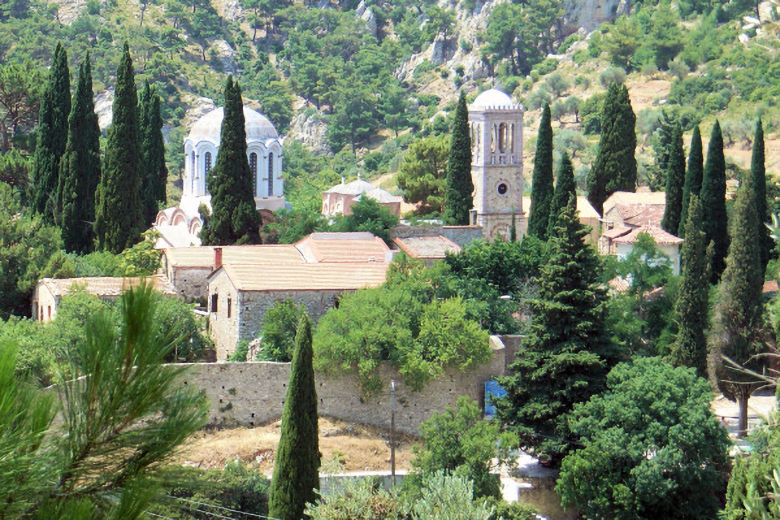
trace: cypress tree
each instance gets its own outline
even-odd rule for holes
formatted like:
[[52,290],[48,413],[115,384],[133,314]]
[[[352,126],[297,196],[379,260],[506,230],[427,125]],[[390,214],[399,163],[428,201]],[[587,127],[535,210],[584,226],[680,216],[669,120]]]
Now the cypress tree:
[[225,100],[224,113],[221,129],[221,139],[215,166],[206,181],[210,193],[212,209],[211,217],[203,235],[207,244],[256,243],[259,239],[258,229],[259,219],[252,193],[252,178],[247,157],[245,122],[243,111],[243,104],[240,86],[229,76],[226,85],[224,95]]
[[654,133],[655,137],[655,142],[653,146],[655,154],[655,163],[657,170],[657,176],[654,175],[649,182],[651,190],[655,191],[663,188],[667,184],[666,176],[668,169],[669,159],[671,155],[676,124],[673,116],[669,115],[666,110],[663,110],[658,120],[658,127]]
[[42,214],[46,222],[54,224],[57,211],[57,192],[60,160],[65,150],[68,132],[68,119],[71,109],[70,79],[66,51],[59,42],[55,49],[53,60],[48,79],[40,102],[39,119],[33,169],[34,188],[33,193],[33,209]]
[[146,81],[140,95],[139,106],[139,120],[142,164],[145,170],[142,179],[142,189],[141,193],[144,221],[148,226],[155,220],[160,202],[166,202],[166,185],[168,172],[165,162],[165,151],[162,130],[163,123],[160,110],[160,97],[155,89]]
[[444,222],[453,225],[469,225],[469,211],[473,205],[472,194],[474,190],[471,174],[471,143],[468,124],[468,113],[465,92],[461,91],[454,119],[447,167],[444,212]]
[[752,154],[750,175],[752,176],[756,193],[756,204],[757,214],[760,222],[759,229],[759,237],[761,250],[762,277],[765,272],[774,243],[770,236],[769,230],[765,224],[770,223],[770,217],[767,202],[766,189],[765,149],[763,125],[760,117],[756,122],[756,126]]
[[608,89],[601,113],[601,133],[597,156],[587,178],[588,199],[599,214],[603,214],[603,203],[614,191],[636,191],[637,169],[635,155],[636,143],[635,124],[636,120],[625,85],[612,84]]
[[[763,281],[759,227],[763,225],[758,216],[756,187],[752,175],[746,175],[737,194],[731,227],[731,241],[713,318],[713,333],[711,337],[711,346],[717,367],[716,374],[719,386],[725,396],[739,403],[739,431],[742,436],[747,428],[747,403],[750,396],[758,385],[753,377],[731,368],[722,362],[723,355],[742,365],[760,372],[761,362],[752,357],[761,351],[764,340],[763,335],[765,331],[761,296]],[[705,183],[707,171],[705,166]]]
[[727,216],[725,201],[726,182],[725,175],[725,161],[723,149],[723,139],[719,123],[716,119],[711,136],[702,180],[701,199],[704,210],[703,229],[707,238],[707,242],[713,241],[714,247],[711,270],[711,281],[715,284],[719,279],[725,267],[725,258],[728,251],[729,244]]
[[684,239],[684,229],[687,219],[688,206],[691,195],[700,196],[703,172],[703,161],[702,144],[699,126],[696,125],[692,134],[691,145],[688,161],[688,165],[685,178],[682,201],[682,207],[677,236]]
[[549,104],[545,104],[540,121],[532,181],[531,204],[530,214],[528,222],[528,234],[535,236],[543,240],[547,240],[547,230],[550,217],[550,207],[553,196],[553,134],[551,124],[551,113]]
[[552,237],[559,214],[563,211],[571,197],[576,197],[576,186],[573,171],[573,167],[568,152],[564,151],[561,156],[555,188],[555,190],[551,204],[547,232],[547,238]]
[[95,194],[100,177],[100,131],[97,116],[94,109],[91,68],[88,53],[80,67],[77,87],[69,120],[68,137],[65,152],[61,160],[58,191],[60,203],[62,235],[65,249],[72,252],[87,253],[91,251],[93,244],[93,225],[95,218]]
[[134,79],[134,70],[127,43],[125,43],[122,56],[117,70],[112,124],[108,131],[105,159],[96,197],[96,215],[95,230],[98,249],[118,253],[137,242],[144,227],[140,193],[142,185],[140,171],[140,150],[138,126],[137,95]]
[[665,209],[661,225],[664,230],[674,235],[678,232],[682,209],[682,200],[684,188],[685,176],[685,158],[682,137],[682,130],[680,125],[676,124],[673,130],[671,141],[669,144],[669,156],[667,161],[666,174],[666,187],[665,194],[666,200]]
[[706,377],[707,346],[705,332],[708,327],[708,305],[709,279],[706,237],[701,228],[703,209],[698,196],[692,194],[689,206],[689,212],[685,227],[685,240],[682,247],[682,261],[683,265],[682,278],[679,295],[675,307],[675,320],[679,327],[676,339],[671,348],[671,362],[678,366],[686,366],[695,368],[699,376]]
[[317,399],[312,359],[313,355],[312,348],[311,324],[307,314],[303,313],[298,323],[289,382],[283,411],[280,440],[276,455],[273,476],[269,492],[269,516],[283,520],[301,520],[307,502],[314,502],[316,495],[315,490],[319,488],[319,477],[320,457],[318,441],[318,422]]
[[571,197],[556,219],[555,233],[550,237],[550,254],[540,273],[538,297],[530,302],[534,318],[527,341],[509,368],[509,375],[499,380],[508,393],[498,403],[498,415],[506,426],[519,434],[522,444],[536,453],[545,453],[557,462],[563,457],[575,441],[567,426],[567,416],[576,403],[584,402],[603,389],[606,375],[612,363],[611,343],[605,331],[605,309],[606,293],[600,280],[600,261],[595,250],[584,242],[587,231],[578,220],[575,197]]

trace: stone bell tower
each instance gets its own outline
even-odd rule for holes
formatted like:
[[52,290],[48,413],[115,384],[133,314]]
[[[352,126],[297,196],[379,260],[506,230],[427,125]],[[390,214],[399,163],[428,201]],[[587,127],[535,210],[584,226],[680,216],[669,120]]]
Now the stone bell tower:
[[483,226],[483,237],[509,239],[513,217],[518,237],[524,236],[527,226],[527,220],[524,214],[522,198],[524,185],[522,166],[522,137],[524,108],[498,89],[490,89],[480,94],[468,108],[472,148],[472,158],[471,173],[474,186],[473,207],[471,211],[471,224]]

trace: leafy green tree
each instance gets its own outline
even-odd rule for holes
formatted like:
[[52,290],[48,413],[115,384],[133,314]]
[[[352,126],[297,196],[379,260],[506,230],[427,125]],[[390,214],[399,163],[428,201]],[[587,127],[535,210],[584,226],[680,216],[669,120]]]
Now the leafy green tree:
[[308,317],[304,312],[298,324],[289,383],[282,418],[282,426],[269,496],[269,516],[285,520],[297,520],[302,517],[306,504],[314,502],[319,484],[320,455],[318,441],[318,423],[317,400],[312,359],[313,355],[311,325]]
[[108,137],[103,168],[96,195],[96,209],[95,232],[97,239],[97,248],[117,253],[137,242],[144,227],[140,194],[142,185],[140,173],[141,159],[138,121],[137,96],[134,80],[134,69],[126,41],[117,71],[112,124],[108,131]]
[[611,346],[604,327],[606,294],[599,280],[600,263],[594,248],[582,242],[587,232],[577,219],[575,198],[571,198],[560,214],[550,244],[548,260],[541,268],[538,297],[530,302],[533,319],[526,343],[509,368],[509,374],[499,380],[508,393],[497,402],[497,414],[507,428],[518,433],[521,444],[537,454],[545,454],[558,463],[575,441],[567,426],[567,415],[576,403],[583,402],[601,390],[612,358]]
[[685,157],[682,139],[682,129],[678,122],[674,129],[671,145],[670,155],[668,161],[666,173],[666,201],[664,213],[661,226],[664,230],[674,235],[678,230],[680,223],[685,177]]
[[[356,154],[357,146],[365,141],[378,126],[375,115],[376,101],[371,91],[366,87],[347,86],[345,78],[338,86],[335,91],[337,98],[328,130],[328,139],[334,152],[341,150],[346,144],[350,144],[352,152]],[[350,76],[350,80],[356,80],[356,78]]]
[[655,120],[657,127],[653,132],[653,146],[655,157],[655,165],[658,170],[664,177],[660,181],[660,186],[665,186],[666,182],[666,174],[668,169],[669,161],[673,151],[676,126],[678,122],[675,117],[665,110],[662,110]]
[[427,214],[435,212],[441,213],[444,203],[446,184],[446,167],[449,148],[449,136],[431,136],[421,138],[412,142],[402,158],[396,179],[399,187],[403,190],[404,198],[409,203],[421,203],[418,214]]
[[141,180],[141,200],[144,225],[150,226],[156,217],[160,203],[166,203],[166,186],[168,173],[165,161],[165,150],[162,132],[163,121],[160,110],[160,104],[161,100],[156,88],[151,87],[147,80],[139,97],[139,127],[141,162],[145,170]]
[[703,163],[702,144],[700,132],[698,124],[694,128],[691,140],[691,146],[688,159],[688,166],[686,172],[683,191],[682,208],[680,215],[680,225],[678,228],[677,237],[684,238],[684,230],[687,220],[689,202],[692,195],[699,196],[701,191],[703,172]]
[[600,215],[603,211],[603,203],[614,191],[635,191],[636,187],[637,172],[635,155],[636,141],[635,126],[636,118],[631,106],[627,87],[613,83],[609,86],[601,114],[601,135],[596,159],[588,175],[587,183],[588,199]]
[[405,506],[395,492],[385,490],[374,478],[363,478],[359,479],[344,479],[344,484],[336,491],[323,495],[318,496],[315,502],[307,504],[305,512],[307,518],[314,520],[330,520],[337,518],[360,520],[402,520],[405,516]]
[[[174,345],[165,343],[169,336],[161,335],[154,321],[154,301],[151,287],[143,286],[124,293],[120,301],[120,326],[118,330],[109,315],[101,313],[91,317],[69,360],[71,377],[63,377],[59,382],[62,425],[53,426],[45,408],[38,405],[44,401],[31,392],[33,406],[19,415],[19,425],[33,418],[36,426],[19,445],[10,447],[15,465],[11,474],[15,480],[21,475],[36,477],[33,492],[29,492],[30,486],[10,488],[10,496],[4,496],[4,504],[12,503],[19,508],[22,517],[92,518],[129,519],[143,518],[146,507],[159,496],[159,486],[165,478],[160,466],[184,440],[204,425],[207,417],[207,402],[198,392],[180,385],[182,370],[164,366],[163,359]],[[9,384],[7,370],[14,367],[5,357],[6,349],[0,349],[4,358],[2,380]],[[2,421],[3,439],[14,430],[16,421]]]
[[576,184],[574,178],[573,167],[568,152],[564,151],[561,156],[555,188],[550,207],[549,218],[547,225],[547,237],[552,238],[557,220],[559,214],[563,211],[571,197],[576,198]]
[[714,284],[719,280],[725,268],[725,259],[729,248],[728,221],[725,203],[726,180],[725,175],[725,160],[723,150],[723,141],[720,126],[716,119],[709,143],[707,157],[703,172],[701,192],[701,199],[704,210],[703,227],[708,244],[711,240],[714,244],[711,272],[711,279]]
[[[747,429],[748,401],[752,393],[760,384],[755,377],[725,362],[721,359],[725,356],[737,364],[760,372],[764,361],[753,357],[764,349],[766,329],[761,298],[763,279],[759,227],[764,227],[757,214],[757,194],[753,176],[746,175],[737,194],[731,228],[731,241],[725,269],[720,283],[710,339],[710,347],[718,385],[726,397],[737,402],[739,406],[739,436],[745,436]],[[705,168],[705,181],[709,169]]]
[[630,66],[635,52],[639,47],[641,43],[641,35],[635,19],[624,15],[617,18],[609,28],[602,41],[603,48],[610,57],[613,64],[620,66],[627,70]]
[[411,507],[411,520],[424,520],[432,518],[446,518],[452,520],[490,520],[492,511],[485,502],[471,500],[474,493],[474,484],[466,478],[456,475],[450,475],[443,471],[438,471],[427,478],[423,483],[419,496]]
[[5,152],[11,148],[15,137],[19,137],[23,130],[32,129],[38,117],[40,104],[41,91],[45,86],[41,71],[29,61],[19,63],[11,63],[0,65],[0,150]]
[[473,205],[472,196],[474,188],[471,176],[471,145],[468,122],[468,114],[465,91],[461,91],[455,114],[447,166],[446,186],[444,210],[444,219],[446,223],[454,225],[467,225],[469,221],[469,211]]
[[221,140],[215,167],[207,179],[208,190],[212,195],[211,203],[213,210],[207,226],[204,226],[201,236],[207,244],[237,244],[256,243],[259,239],[258,229],[259,219],[252,194],[252,182],[247,155],[245,122],[243,112],[243,104],[240,86],[229,75],[224,92],[224,116],[221,129]]
[[763,125],[760,118],[756,121],[751,164],[751,170],[750,174],[753,178],[756,194],[756,209],[759,222],[759,242],[761,250],[762,276],[765,271],[771,252],[774,247],[774,243],[769,234],[769,230],[766,225],[770,222],[769,211],[767,205],[767,188],[765,163],[764,136]]
[[365,196],[361,196],[360,200],[351,207],[352,214],[343,217],[335,223],[334,230],[351,232],[356,231],[366,231],[370,232],[386,241],[389,241],[389,230],[394,226],[398,224],[398,218],[388,209],[369,197]]
[[455,407],[447,407],[442,413],[434,413],[432,417],[421,424],[420,429],[423,440],[423,446],[414,446],[415,456],[411,464],[418,474],[415,478],[421,478],[442,470],[471,480],[474,484],[474,497],[500,497],[500,483],[494,463],[500,464],[508,458],[510,449],[515,445],[517,439],[510,433],[502,434],[500,424],[493,420],[483,420],[481,410],[477,403],[466,396],[459,396]]
[[100,177],[100,130],[94,108],[91,67],[88,53],[80,68],[77,88],[69,120],[67,144],[60,165],[59,185],[58,189],[61,212],[61,226],[64,245],[67,251],[82,253],[87,253],[92,250],[94,237],[93,226],[95,219],[95,195]]
[[706,235],[701,231],[703,210],[699,197],[693,194],[690,201],[688,219],[685,228],[685,239],[682,249],[682,282],[678,299],[675,306],[675,320],[678,326],[677,336],[671,348],[670,359],[675,366],[686,366],[694,368],[699,376],[706,377],[707,354],[706,332],[709,324],[708,310],[709,304],[708,294],[709,290],[709,264],[707,253]]
[[59,230],[44,223],[40,215],[30,215],[29,211],[24,211],[19,202],[13,198],[10,186],[0,183],[0,244],[4,244],[0,249],[0,319],[7,319],[9,315],[26,316],[30,314],[32,292],[37,281],[41,276],[43,269],[52,253],[63,248]]
[[63,46],[58,42],[54,55],[47,83],[41,99],[33,174],[34,183],[33,208],[43,215],[46,222],[50,224],[55,223],[58,210],[56,201],[60,159],[65,150],[68,131],[68,118],[71,106],[70,79],[66,52]]
[[12,149],[0,155],[0,181],[12,187],[22,202],[26,202],[26,196],[29,185],[29,174],[32,163],[29,156],[17,149]]
[[670,61],[675,57],[683,47],[685,39],[682,31],[679,25],[679,15],[672,10],[669,2],[665,1],[661,1],[653,11],[651,22],[651,28],[648,36],[649,44],[652,49],[654,54],[655,64],[660,70],[666,70]]
[[723,472],[728,464],[729,439],[726,431],[714,416],[710,407],[712,395],[707,381],[696,376],[693,370],[669,365],[658,358],[639,358],[631,364],[623,363],[615,367],[607,377],[607,391],[575,406],[569,425],[582,446],[565,457],[556,489],[565,507],[575,507],[591,518],[651,519],[656,518],[681,519],[710,519],[716,517],[719,507],[718,495],[723,487]]
[[537,144],[532,181],[531,204],[527,233],[543,240],[547,239],[548,223],[550,219],[551,207],[554,192],[553,181],[553,134],[551,126],[551,116],[549,103],[544,105],[537,138]]
[[291,361],[293,355],[295,332],[301,316],[305,311],[304,307],[295,304],[290,298],[278,302],[268,309],[265,315],[261,333],[262,337],[261,349],[255,359],[268,361],[287,362]]

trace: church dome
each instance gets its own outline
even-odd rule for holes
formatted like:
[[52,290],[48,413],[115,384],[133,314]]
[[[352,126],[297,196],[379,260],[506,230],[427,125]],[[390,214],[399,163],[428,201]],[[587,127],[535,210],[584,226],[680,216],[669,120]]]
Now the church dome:
[[[224,109],[220,107],[206,114],[194,124],[187,139],[197,142],[203,140],[208,140],[218,144],[220,143],[221,128],[224,115]],[[272,123],[263,115],[245,106],[244,105],[243,110],[245,121],[246,136],[248,140],[258,139],[262,140],[270,138],[278,138],[278,134]]]
[[489,109],[514,109],[518,108],[518,104],[513,101],[507,94],[500,90],[496,89],[490,89],[479,94],[471,105],[472,109],[482,110]]

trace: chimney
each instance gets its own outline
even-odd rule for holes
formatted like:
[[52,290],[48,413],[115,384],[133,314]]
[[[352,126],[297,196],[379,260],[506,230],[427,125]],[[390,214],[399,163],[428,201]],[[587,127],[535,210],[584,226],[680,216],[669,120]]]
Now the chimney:
[[215,270],[219,269],[222,265],[222,254],[223,252],[221,247],[214,247],[214,270]]

